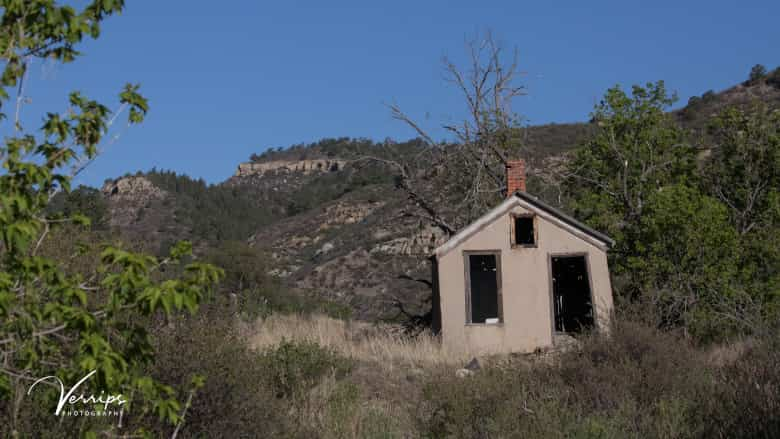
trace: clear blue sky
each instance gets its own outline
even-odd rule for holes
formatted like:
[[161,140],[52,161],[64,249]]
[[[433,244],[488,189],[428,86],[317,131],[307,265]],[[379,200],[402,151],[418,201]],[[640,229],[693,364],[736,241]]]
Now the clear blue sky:
[[407,139],[415,133],[391,118],[383,103],[396,102],[441,137],[440,122],[461,116],[464,108],[456,90],[442,80],[441,57],[463,58],[464,39],[488,28],[507,46],[517,46],[530,95],[518,99],[514,108],[532,124],[585,120],[597,100],[608,87],[663,79],[684,101],[709,89],[721,90],[745,79],[751,66],[759,62],[772,69],[780,63],[780,1],[741,2],[707,1],[630,1],[554,2],[492,1],[303,2],[128,0],[125,13],[107,21],[101,39],[83,45],[84,57],[69,66],[39,65],[33,70],[27,94],[33,101],[24,111],[28,126],[38,126],[42,112],[65,109],[67,91],[78,89],[93,97],[109,100],[126,81],[140,82],[152,108],[145,124],[128,129],[80,178],[80,184],[102,185],[103,179],[156,166],[219,182],[231,175],[238,163],[267,148],[341,136]]

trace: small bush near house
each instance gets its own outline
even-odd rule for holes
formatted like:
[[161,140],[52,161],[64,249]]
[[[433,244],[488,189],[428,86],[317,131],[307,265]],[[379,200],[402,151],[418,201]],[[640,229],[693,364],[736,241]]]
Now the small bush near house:
[[[268,386],[265,379],[267,375],[266,366],[257,361],[257,354],[248,348],[238,333],[230,308],[222,304],[211,303],[200,315],[178,320],[158,331],[157,344],[160,353],[151,372],[155,376],[163,377],[174,383],[180,383],[177,388],[185,389],[192,376],[198,374],[205,378],[205,385],[195,393],[180,436],[209,438],[272,437],[285,436],[293,427],[287,416],[288,408],[286,402],[276,397],[273,389]],[[159,437],[170,437],[171,432],[158,428]],[[144,419],[146,426],[155,425],[154,419]]]
[[269,348],[260,354],[258,361],[265,372],[265,379],[278,397],[295,397],[312,388],[325,376],[331,374],[340,377],[348,373],[351,367],[351,362],[346,358],[341,356],[332,349],[323,347],[314,342],[302,341],[291,341],[283,340],[279,345]]

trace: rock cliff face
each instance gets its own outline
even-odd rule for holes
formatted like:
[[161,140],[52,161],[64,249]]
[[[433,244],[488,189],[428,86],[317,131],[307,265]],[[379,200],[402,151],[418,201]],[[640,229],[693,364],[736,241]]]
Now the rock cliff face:
[[240,177],[255,176],[253,175],[261,176],[266,173],[271,171],[282,172],[300,172],[306,174],[314,172],[328,172],[337,171],[343,168],[349,161],[342,159],[314,159],[312,160],[288,161],[273,161],[257,163],[252,162],[239,164],[235,176]]
[[113,226],[126,227],[138,220],[139,212],[146,206],[155,201],[161,200],[166,197],[166,193],[155,185],[145,177],[137,176],[128,176],[106,182],[101,190],[109,203],[112,211],[110,223]]
[[156,186],[148,179],[142,176],[125,176],[106,182],[101,189],[109,208],[110,214],[110,225],[118,230],[125,239],[143,246],[146,251],[157,252],[164,243],[183,239],[177,231],[175,216],[173,210],[173,196],[166,191]]
[[109,197],[128,198],[126,197],[139,198],[161,198],[164,192],[145,177],[139,176],[129,176],[107,181],[101,189],[105,196]]

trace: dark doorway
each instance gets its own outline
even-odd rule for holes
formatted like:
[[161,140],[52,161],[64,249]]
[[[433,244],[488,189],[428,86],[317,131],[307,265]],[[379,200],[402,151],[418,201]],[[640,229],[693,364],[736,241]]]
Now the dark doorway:
[[592,327],[594,323],[594,316],[587,263],[584,256],[553,256],[552,262],[553,306],[555,332],[578,332]]

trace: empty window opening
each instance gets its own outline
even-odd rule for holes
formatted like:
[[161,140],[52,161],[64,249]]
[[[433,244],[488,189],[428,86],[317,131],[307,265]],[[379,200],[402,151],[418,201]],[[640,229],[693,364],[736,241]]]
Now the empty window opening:
[[552,257],[553,305],[555,332],[578,332],[592,327],[594,323],[594,316],[590,283],[586,261],[584,256],[572,256],[568,257]]
[[497,323],[501,322],[500,289],[500,260],[498,254],[468,254],[466,258],[468,289],[467,293],[468,311],[468,323]]
[[519,216],[514,218],[514,245],[527,246],[532,246],[536,245],[535,222],[533,216]]

